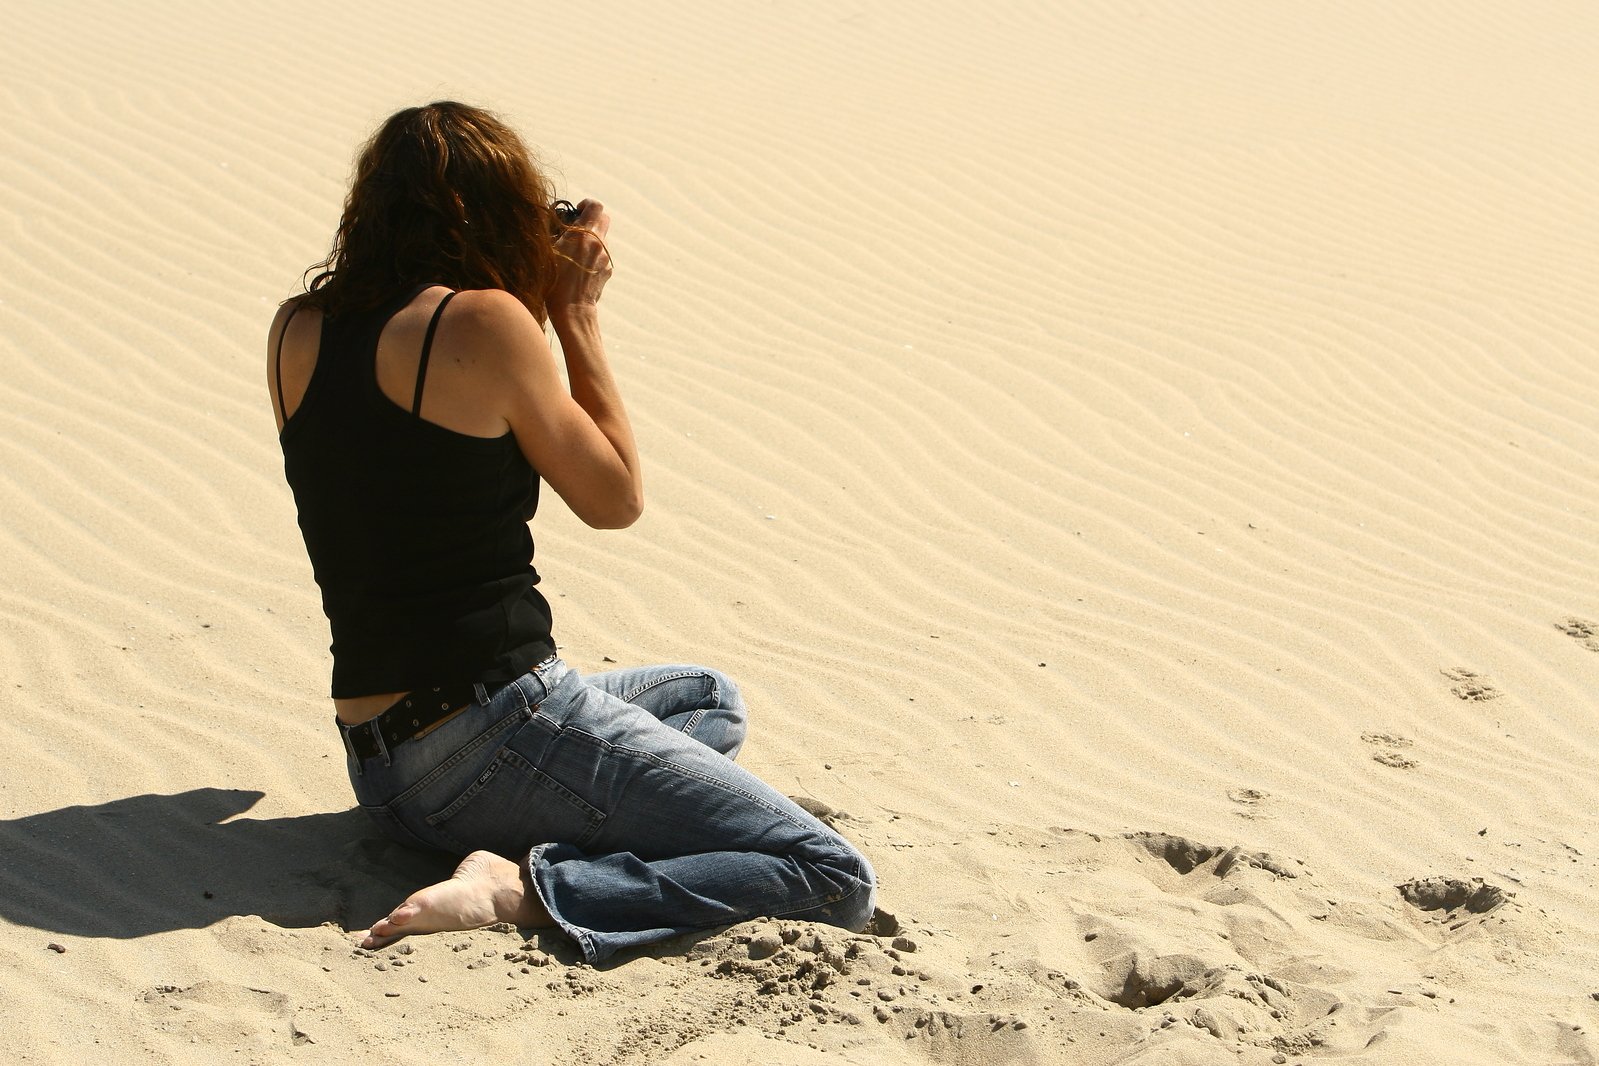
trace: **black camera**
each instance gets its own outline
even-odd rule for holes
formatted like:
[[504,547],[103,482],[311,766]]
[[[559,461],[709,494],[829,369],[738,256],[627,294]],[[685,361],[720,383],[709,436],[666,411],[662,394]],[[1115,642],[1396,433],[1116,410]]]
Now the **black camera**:
[[554,202],[551,206],[556,219],[564,226],[574,226],[581,214],[580,209],[569,201],[562,199]]

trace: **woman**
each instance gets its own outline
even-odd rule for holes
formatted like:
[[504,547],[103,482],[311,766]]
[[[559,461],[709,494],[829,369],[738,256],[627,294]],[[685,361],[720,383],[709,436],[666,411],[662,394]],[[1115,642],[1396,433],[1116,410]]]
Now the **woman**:
[[[304,294],[281,307],[268,334],[268,382],[299,520],[332,631],[332,693],[356,799],[385,833],[403,843],[466,856],[451,879],[415,892],[369,931],[362,945],[376,948],[408,934],[473,928],[499,921],[562,928],[591,961],[682,933],[772,914],[860,929],[871,916],[875,884],[869,863],[841,837],[732,761],[743,739],[745,712],[734,683],[715,671],[683,665],[628,670],[582,678],[555,655],[548,602],[537,591],[529,528],[542,478],[588,526],[620,529],[636,521],[643,505],[639,462],[626,413],[603,351],[597,305],[611,271],[604,206],[584,200],[573,223],[560,221],[548,186],[515,133],[487,111],[443,101],[395,113],[363,148],[331,253]],[[544,325],[559,336],[571,389],[563,387]]]

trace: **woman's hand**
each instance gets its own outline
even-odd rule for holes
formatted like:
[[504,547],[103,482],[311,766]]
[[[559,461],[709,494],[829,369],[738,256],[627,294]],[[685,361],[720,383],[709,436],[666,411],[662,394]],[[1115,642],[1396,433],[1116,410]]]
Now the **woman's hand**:
[[579,218],[554,242],[558,255],[557,276],[545,303],[552,316],[570,309],[596,305],[612,272],[611,259],[603,241],[611,222],[601,202],[587,198],[579,204]]

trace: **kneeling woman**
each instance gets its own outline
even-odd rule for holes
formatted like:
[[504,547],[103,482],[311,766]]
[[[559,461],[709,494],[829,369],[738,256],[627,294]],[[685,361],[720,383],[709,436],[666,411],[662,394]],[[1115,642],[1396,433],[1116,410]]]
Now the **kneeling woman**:
[[[548,602],[537,591],[529,526],[542,478],[590,527],[625,528],[641,513],[642,488],[633,436],[602,346],[596,305],[610,273],[604,207],[586,200],[564,219],[519,137],[490,113],[447,101],[396,113],[363,148],[331,253],[304,293],[279,309],[268,338],[268,378],[300,524],[332,631],[333,695],[356,799],[386,834],[403,843],[465,856],[453,878],[418,891],[372,928],[364,944],[376,947],[408,934],[475,927],[499,921],[560,927],[591,961],[684,932],[776,915],[860,929],[873,912],[874,881],[870,865],[848,842],[732,761],[743,739],[744,707],[731,680],[704,667],[664,666],[581,676],[555,656]],[[543,326],[559,335],[571,389],[564,388]]]

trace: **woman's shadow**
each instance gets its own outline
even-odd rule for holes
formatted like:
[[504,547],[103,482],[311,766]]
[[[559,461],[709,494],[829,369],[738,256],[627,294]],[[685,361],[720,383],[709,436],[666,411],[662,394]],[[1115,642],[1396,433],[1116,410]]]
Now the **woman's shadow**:
[[255,915],[281,927],[309,927],[331,922],[347,930],[365,929],[417,887],[448,877],[456,861],[447,855],[419,853],[385,840],[359,810],[271,819],[236,818],[262,798],[262,792],[205,788],[170,795],[146,794],[95,805],[68,807],[0,822],[0,915],[11,923],[74,936],[130,938],[182,928],[204,928],[230,916]]

